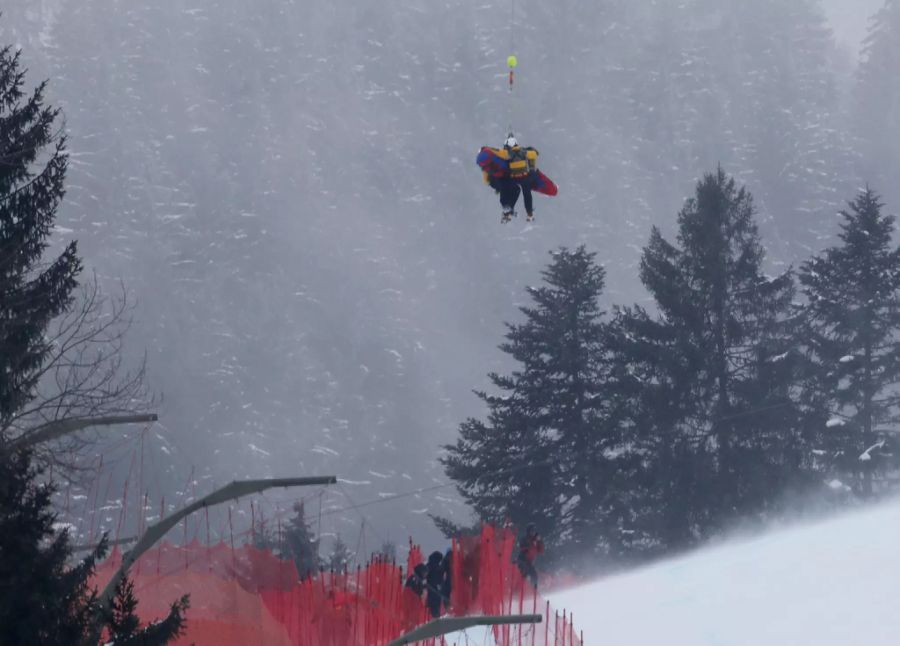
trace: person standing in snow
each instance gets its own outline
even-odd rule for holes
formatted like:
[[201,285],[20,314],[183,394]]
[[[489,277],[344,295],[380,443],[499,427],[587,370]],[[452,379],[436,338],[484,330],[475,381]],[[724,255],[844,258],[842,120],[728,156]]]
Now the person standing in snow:
[[415,566],[413,573],[410,574],[405,583],[405,588],[411,590],[420,600],[425,589],[425,579],[427,572],[427,567],[422,563]]
[[517,564],[523,576],[529,580],[536,590],[538,585],[538,575],[534,565],[537,556],[544,552],[544,545],[542,539],[536,531],[534,523],[530,523],[526,528],[526,532],[520,541],[519,546],[519,551],[517,559]]
[[443,589],[444,576],[443,557],[440,551],[435,551],[429,556],[427,564],[426,585],[426,604],[433,618],[437,618],[441,616],[441,607],[443,600],[442,587]]
[[452,548],[447,550],[443,558],[442,564],[443,574],[443,578],[441,587],[441,591],[445,608],[445,612],[449,612],[452,589]]

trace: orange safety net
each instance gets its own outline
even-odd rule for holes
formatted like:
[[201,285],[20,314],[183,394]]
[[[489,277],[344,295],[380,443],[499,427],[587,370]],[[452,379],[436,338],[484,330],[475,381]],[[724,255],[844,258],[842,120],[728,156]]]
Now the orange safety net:
[[[379,559],[348,573],[323,572],[300,582],[294,564],[249,545],[233,548],[222,543],[209,547],[195,541],[183,546],[163,543],[147,552],[129,571],[139,601],[138,612],[145,622],[163,617],[172,601],[188,593],[192,603],[187,615],[187,632],[176,644],[236,646],[251,643],[300,646],[382,646],[431,618],[421,598],[405,587],[404,569]],[[583,646],[570,615],[555,613],[522,576],[515,563],[515,534],[511,529],[484,526],[480,534],[453,541],[451,557],[451,594],[441,611],[457,616],[488,614],[543,614],[543,624],[494,627],[493,633],[498,646]],[[115,551],[96,571],[94,584],[103,586],[121,562],[121,555]],[[423,561],[421,549],[411,543],[406,572]],[[423,643],[438,646],[440,639]]]

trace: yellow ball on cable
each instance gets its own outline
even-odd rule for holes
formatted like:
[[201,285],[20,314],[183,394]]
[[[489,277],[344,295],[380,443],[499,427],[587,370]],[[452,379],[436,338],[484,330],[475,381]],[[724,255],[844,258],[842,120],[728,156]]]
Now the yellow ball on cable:
[[514,55],[510,55],[507,59],[507,63],[510,69],[517,67],[517,57]]

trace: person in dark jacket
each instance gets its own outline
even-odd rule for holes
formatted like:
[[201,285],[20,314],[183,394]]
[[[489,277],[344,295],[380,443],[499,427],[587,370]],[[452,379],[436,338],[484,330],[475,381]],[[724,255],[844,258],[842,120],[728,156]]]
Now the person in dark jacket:
[[445,612],[449,611],[452,588],[452,548],[447,550],[443,558],[443,578],[441,590],[445,608]]
[[442,590],[444,577],[443,556],[439,551],[435,551],[429,556],[427,566],[427,573],[425,578],[426,584],[426,604],[433,618],[437,618],[441,616],[441,606],[443,599]]
[[409,631],[422,622],[424,613],[422,598],[426,586],[425,579],[428,570],[423,562],[415,566],[405,582],[402,598],[402,604],[401,619],[404,631]]
[[542,540],[536,531],[534,523],[530,523],[526,528],[525,534],[520,541],[519,546],[519,551],[517,559],[517,564],[523,576],[530,580],[532,584],[536,589],[538,585],[538,575],[534,565],[537,556],[544,552],[544,545]]
[[427,573],[427,568],[424,563],[420,563],[415,566],[413,572],[406,580],[405,587],[415,593],[417,597],[421,598],[426,586],[425,578]]

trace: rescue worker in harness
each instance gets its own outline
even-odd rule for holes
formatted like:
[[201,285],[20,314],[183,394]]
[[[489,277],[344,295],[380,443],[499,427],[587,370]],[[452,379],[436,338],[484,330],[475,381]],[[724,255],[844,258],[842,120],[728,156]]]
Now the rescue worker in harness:
[[484,181],[499,193],[502,210],[501,222],[509,222],[515,214],[515,206],[521,192],[529,223],[534,220],[532,189],[548,195],[555,195],[557,190],[555,185],[537,169],[538,150],[530,147],[521,147],[511,132],[501,148],[482,147],[476,161],[483,171]]

